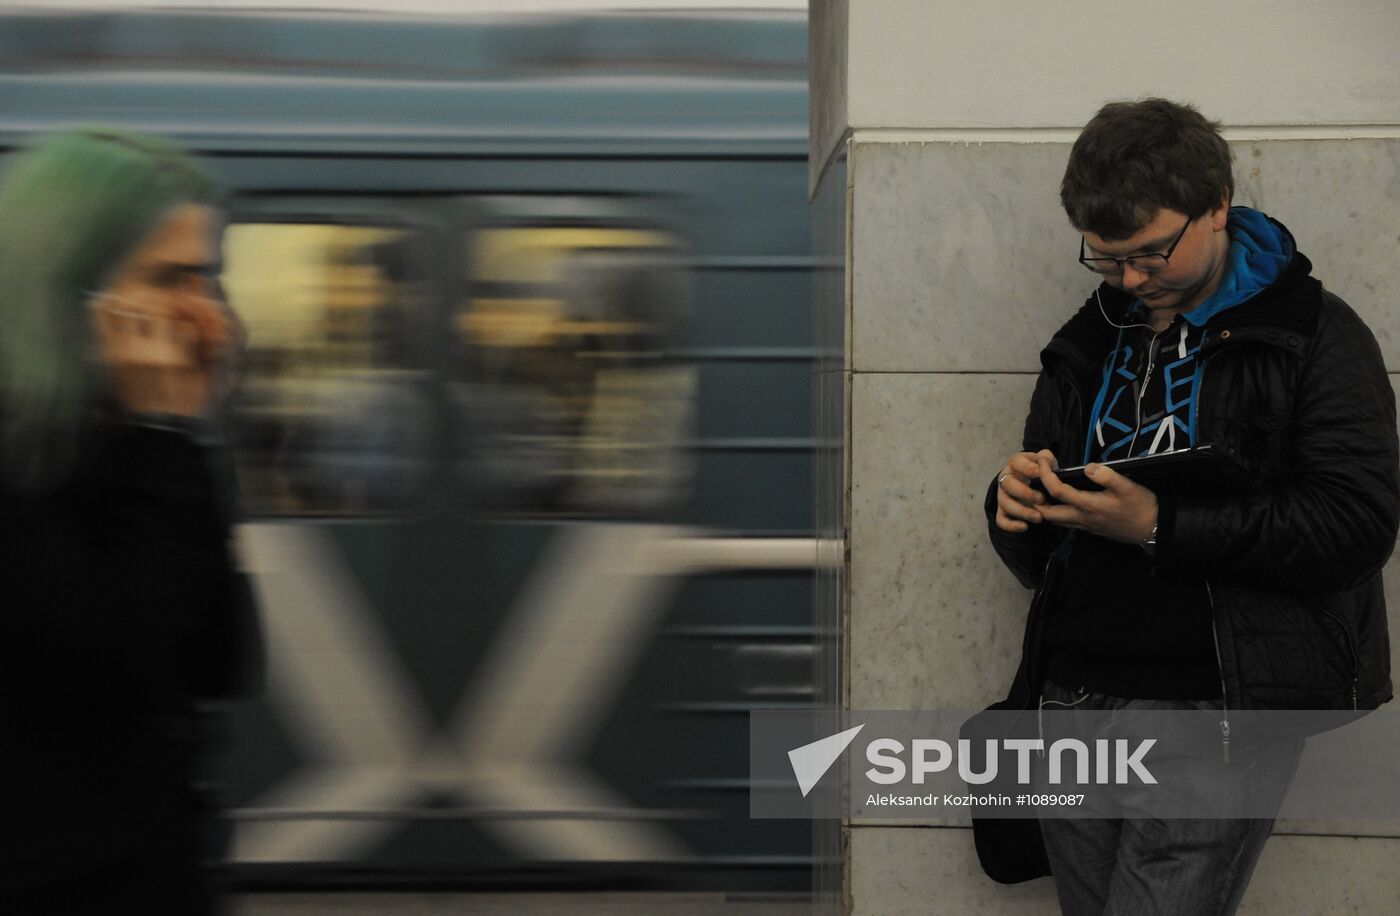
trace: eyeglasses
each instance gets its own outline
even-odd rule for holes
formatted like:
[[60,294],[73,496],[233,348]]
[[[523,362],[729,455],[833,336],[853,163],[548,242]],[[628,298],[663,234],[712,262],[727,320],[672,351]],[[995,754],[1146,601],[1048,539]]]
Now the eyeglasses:
[[1081,235],[1081,245],[1078,261],[1090,270],[1101,275],[1114,275],[1121,272],[1125,264],[1139,272],[1149,274],[1162,271],[1168,266],[1170,257],[1193,220],[1189,218],[1165,252],[1157,252],[1134,255],[1123,258],[1101,257],[1085,257],[1085,241]]

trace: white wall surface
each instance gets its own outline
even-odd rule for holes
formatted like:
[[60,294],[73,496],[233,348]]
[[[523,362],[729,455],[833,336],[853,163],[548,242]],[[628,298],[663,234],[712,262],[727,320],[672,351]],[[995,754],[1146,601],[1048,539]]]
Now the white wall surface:
[[997,0],[972,4],[950,0],[850,0],[850,109],[853,126],[950,127],[1080,126],[1103,99],[1162,93],[1199,100],[1213,115],[1232,125],[1400,124],[1400,4],[1390,0],[1179,0],[1172,2]]
[[[857,130],[1024,130],[1041,128],[1077,130],[1105,100],[1154,95],[1189,101],[1230,127],[1360,128],[1360,136],[1400,136],[1400,4],[1392,0],[1178,0],[1172,3],[1101,0],[990,0],[972,4],[957,0],[850,0],[846,35],[848,127]],[[813,166],[820,168],[840,136],[827,131],[814,138]],[[831,63],[813,59],[813,74],[825,73]],[[1357,131],[1332,131],[1332,136],[1353,136]]]

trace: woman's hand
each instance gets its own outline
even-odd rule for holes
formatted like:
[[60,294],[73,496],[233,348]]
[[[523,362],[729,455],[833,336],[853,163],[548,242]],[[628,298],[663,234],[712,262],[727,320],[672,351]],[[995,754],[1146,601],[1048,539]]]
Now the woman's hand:
[[128,411],[196,417],[204,411],[211,397],[213,369],[229,339],[229,323],[222,310],[211,300],[175,308],[159,309],[109,294],[97,294],[90,303],[102,361],[107,366],[118,403]]

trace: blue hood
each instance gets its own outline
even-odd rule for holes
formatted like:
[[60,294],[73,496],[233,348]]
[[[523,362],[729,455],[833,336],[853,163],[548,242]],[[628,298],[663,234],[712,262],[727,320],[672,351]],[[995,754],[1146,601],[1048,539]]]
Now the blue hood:
[[1294,244],[1288,233],[1261,212],[1247,207],[1232,207],[1229,212],[1227,228],[1231,241],[1224,275],[1216,292],[1182,317],[1199,328],[1216,315],[1251,298],[1277,280],[1294,255]]

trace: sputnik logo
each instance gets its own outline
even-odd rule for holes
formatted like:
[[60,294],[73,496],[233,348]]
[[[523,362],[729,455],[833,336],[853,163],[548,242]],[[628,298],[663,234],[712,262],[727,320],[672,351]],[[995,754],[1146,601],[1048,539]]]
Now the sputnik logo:
[[864,728],[863,724],[788,751],[788,755],[803,797],[807,797],[809,793],[852,742],[858,733]]

